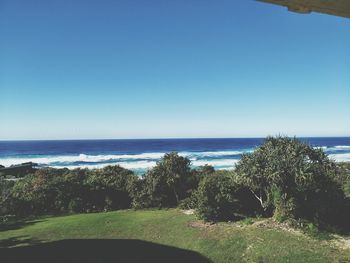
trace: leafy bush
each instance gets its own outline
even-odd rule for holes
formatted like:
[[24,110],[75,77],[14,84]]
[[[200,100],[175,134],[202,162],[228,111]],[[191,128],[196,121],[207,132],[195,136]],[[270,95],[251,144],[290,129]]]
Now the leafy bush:
[[128,187],[132,182],[137,180],[137,176],[131,171],[123,168],[119,166],[108,166],[101,169],[92,170],[89,174],[85,182],[89,189],[89,202],[93,205],[93,209],[98,211],[105,210],[105,211],[118,209],[129,208],[132,202],[131,197],[128,191]]
[[11,206],[11,196],[12,190],[14,183],[13,181],[9,181],[4,179],[1,177],[0,178],[0,215],[5,215],[9,213]]
[[168,153],[158,162],[156,166],[147,173],[144,179],[144,191],[150,199],[150,205],[157,207],[170,207],[178,205],[179,201],[191,195],[192,190],[198,187],[198,179],[190,168],[190,160],[180,156],[176,153]]
[[82,199],[78,197],[76,198],[71,199],[68,205],[68,209],[67,207],[68,212],[75,213],[83,212],[84,210],[84,204]]
[[102,169],[91,170],[83,169],[67,170],[69,169],[39,169],[35,174],[26,176],[16,182],[11,192],[12,212],[22,216],[35,214],[58,213],[65,212],[104,211],[131,207],[131,198],[128,192],[128,185],[138,178],[130,171],[118,166],[109,166]]
[[55,213],[62,209],[58,201],[63,201],[57,198],[58,195],[63,195],[66,191],[60,183],[63,179],[62,173],[59,176],[59,171],[54,169],[44,169],[39,171],[35,174],[26,176],[22,179],[18,180],[14,185],[12,194],[14,207],[12,212],[20,215],[24,215],[48,213]]
[[184,199],[179,202],[179,208],[184,209],[196,209],[198,205],[198,193],[199,192],[195,191],[190,196]]
[[337,172],[335,176],[335,179],[338,184],[341,185],[342,189],[343,189],[344,193],[347,197],[350,197],[350,162],[345,162],[341,163],[338,163],[337,166]]
[[236,174],[231,171],[220,170],[222,171],[217,171],[209,176],[206,176],[202,178],[199,184],[198,190],[191,196],[192,206],[195,206],[199,217],[207,221],[235,220],[249,216],[261,215],[261,210],[258,202],[249,190],[248,188],[242,185],[237,182]]
[[132,201],[132,207],[136,209],[154,207],[160,204],[154,202],[154,200],[152,200],[151,192],[152,188],[150,183],[152,183],[149,177],[145,177],[141,178],[138,180],[133,181],[128,187],[128,191],[131,197]]
[[339,215],[345,200],[339,185],[335,182],[334,177],[336,173],[335,165],[327,156],[322,149],[315,149],[299,140],[286,137],[268,137],[263,144],[252,153],[244,154],[236,166],[236,170],[238,181],[250,189],[250,190],[260,203],[266,214],[273,213],[276,217],[283,218],[304,218],[317,222],[334,223],[335,218]]
[[239,200],[237,198],[236,193],[239,187],[234,181],[232,177],[227,175],[218,174],[214,174],[206,177],[200,182],[197,193],[197,212],[201,218],[207,221],[230,220],[235,219],[235,214],[239,210],[240,204]]

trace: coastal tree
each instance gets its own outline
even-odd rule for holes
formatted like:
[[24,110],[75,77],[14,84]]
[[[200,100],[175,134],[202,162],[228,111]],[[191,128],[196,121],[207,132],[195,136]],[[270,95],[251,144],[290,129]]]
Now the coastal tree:
[[149,171],[145,177],[146,184],[149,188],[149,193],[152,203],[156,203],[160,206],[176,206],[179,202],[181,200],[189,196],[192,190],[196,188],[198,183],[198,180],[191,169],[190,160],[184,157],[180,156],[177,153],[173,152],[165,154],[161,160],[157,162],[156,166]]
[[234,218],[239,206],[239,200],[237,199],[236,192],[239,186],[236,184],[231,176],[224,174],[213,174],[210,176],[208,176],[202,179],[199,185],[198,189],[196,193],[197,201],[197,212],[201,218],[207,221],[230,220]]
[[237,179],[241,183],[249,188],[251,192],[260,203],[266,214],[272,213],[279,218],[285,218],[289,217],[310,219],[318,222],[330,220],[330,214],[334,215],[339,213],[341,204],[343,204],[344,196],[339,186],[334,180],[334,176],[336,171],[334,162],[329,159],[322,149],[316,149],[305,143],[293,138],[279,136],[266,138],[263,144],[252,153],[244,154],[236,166]]
[[236,174],[232,171],[218,170],[211,174],[202,178],[197,189],[191,197],[191,200],[195,199],[195,208],[200,218],[201,218],[207,221],[232,220],[240,219],[240,218],[248,216],[254,216],[262,213],[258,202],[249,190],[249,189],[237,181]]
[[12,193],[13,208],[13,212],[20,215],[54,213],[65,211],[65,207],[71,193],[64,183],[65,179],[65,173],[70,171],[67,169],[61,169],[45,168],[37,170],[34,174],[26,175],[15,183]]
[[89,196],[90,202],[94,205],[96,210],[112,210],[116,209],[129,208],[131,205],[132,200],[128,190],[130,184],[138,179],[136,175],[130,170],[121,167],[117,165],[113,166],[108,166],[101,169],[97,169],[90,171],[89,175],[84,183],[89,187]]

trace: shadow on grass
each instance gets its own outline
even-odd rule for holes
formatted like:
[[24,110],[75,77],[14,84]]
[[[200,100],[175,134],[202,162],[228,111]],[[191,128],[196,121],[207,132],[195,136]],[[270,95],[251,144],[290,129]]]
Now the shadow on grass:
[[12,237],[4,240],[0,240],[0,250],[1,252],[4,248],[8,248],[16,246],[31,245],[39,244],[42,242],[39,240],[35,240],[30,238],[26,236],[20,236],[16,237]]
[[22,220],[24,221],[9,222],[3,223],[0,224],[0,232],[4,231],[13,230],[19,229],[28,226],[33,225],[37,223],[42,222],[42,220],[38,220],[26,221]]
[[34,262],[39,263],[44,262],[48,262],[52,263],[61,262],[67,263],[72,262],[77,263],[81,262],[88,263],[92,262],[105,263],[113,263],[117,262],[126,263],[149,262],[154,263],[173,263],[177,262],[186,263],[209,263],[211,261],[196,252],[139,240],[125,239],[77,239],[57,241],[46,243],[39,243],[26,239],[6,240],[10,246],[16,245],[29,244],[28,246],[23,246],[7,248],[0,248],[1,261],[6,262]]

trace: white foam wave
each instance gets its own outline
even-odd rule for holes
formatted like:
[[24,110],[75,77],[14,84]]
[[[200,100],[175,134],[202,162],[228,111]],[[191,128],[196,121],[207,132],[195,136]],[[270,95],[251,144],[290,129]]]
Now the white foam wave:
[[228,159],[222,159],[218,160],[197,160],[192,162],[193,166],[199,166],[210,165],[216,167],[223,167],[234,168],[235,164],[240,160]]
[[[34,162],[44,166],[48,166],[56,168],[61,168],[65,167],[70,169],[83,168],[95,169],[104,167],[108,165],[119,165],[128,169],[149,169],[155,166],[157,161],[165,154],[163,153],[143,153],[145,154],[131,155],[88,155],[82,154],[74,156],[58,156],[36,157],[6,158],[0,159],[0,165],[9,166],[19,164],[26,162]],[[218,159],[214,160],[206,159],[197,160],[196,158],[191,158],[192,164],[194,166],[202,166],[207,164],[223,169],[233,168],[235,164],[238,160],[230,159]],[[201,153],[180,153],[180,155],[187,157],[191,155],[201,154],[201,157],[205,156],[210,157],[215,156],[215,152],[203,152]],[[222,156],[232,154],[237,154],[237,151],[224,153],[219,151],[217,156]],[[107,164],[106,161],[110,161]],[[78,165],[77,162],[81,162]]]
[[[138,169],[140,169],[145,170],[150,169],[156,165],[156,161],[134,161],[130,162],[116,162],[105,164],[92,164],[70,165],[53,165],[49,167],[58,168],[66,168],[73,169],[80,168],[97,169],[102,168],[108,165],[119,165],[124,168],[133,170]],[[238,160],[226,159],[222,159],[224,160],[204,160],[196,161],[192,162],[192,166],[196,167],[200,166],[209,165],[216,167],[216,169],[233,169]]]
[[[114,165],[118,164],[129,169],[147,169],[151,168],[155,165],[157,160],[161,159],[165,153],[159,152],[155,152],[151,153],[131,154],[118,154],[96,155],[89,155],[83,154],[75,155],[53,156],[25,156],[27,157],[0,158],[0,165],[9,166],[19,164],[26,162],[35,162],[42,166],[77,168],[100,168],[109,165]],[[189,158],[192,162],[193,166],[201,166],[206,164],[211,165],[217,168],[233,168],[235,164],[238,160],[229,158],[223,156],[236,156],[253,150],[248,148],[247,150],[237,151],[217,151],[189,152],[180,152],[179,155]],[[350,153],[329,154],[329,157],[339,162],[344,161],[350,161]],[[329,150],[334,149],[342,150],[343,149],[350,149],[350,146],[342,145],[331,147],[330,149],[325,146],[315,147]],[[215,159],[211,159],[214,157],[219,157]]]
[[[81,168],[86,168],[93,169],[102,168],[108,165],[119,165],[125,168],[130,169],[149,169],[155,166],[156,165],[156,161],[133,161],[131,162],[116,162],[105,164],[106,163],[98,164],[92,164],[70,165],[54,165],[51,167],[57,168],[61,168],[65,167],[70,169]],[[223,159],[221,160],[204,160],[192,161],[192,165],[195,167],[207,165],[209,165],[220,168],[225,168],[229,169],[234,167],[238,160],[228,159]]]
[[119,165],[124,168],[129,169],[149,169],[155,166],[157,162],[153,161],[136,161],[132,162],[118,162],[106,164],[92,164],[72,165],[54,165],[49,167],[58,168],[66,168],[73,169],[80,168],[97,169],[105,167],[108,165]]
[[329,157],[335,161],[338,162],[349,162],[350,160],[350,153],[346,153],[342,154],[330,154]]
[[333,148],[340,149],[350,149],[350,146],[346,145],[338,145],[340,146],[336,146]]
[[350,150],[350,146],[342,145],[338,145],[340,146],[335,146],[327,148],[327,151],[346,151]]
[[[154,153],[128,154],[122,154],[118,155],[114,154],[108,155],[89,155],[83,154],[75,155],[53,156],[34,156],[7,158],[0,158],[0,164],[6,166],[17,165],[26,162],[34,162],[40,165],[44,165],[61,166],[65,164],[67,165],[71,164],[72,167],[76,162],[85,163],[95,163],[98,167],[100,162],[105,162],[109,161],[111,164],[114,161],[118,162],[122,161],[153,160],[158,160],[163,157],[165,153],[156,152]],[[188,157],[194,160],[198,158],[227,156],[234,155],[238,155],[244,153],[240,151],[219,151],[217,152],[181,152],[178,154],[184,157]],[[94,164],[87,164],[84,166],[94,166]],[[78,167],[83,167],[85,164],[80,164],[82,165]]]
[[329,151],[334,150],[347,150],[349,149],[350,151],[350,146],[348,145],[340,145],[336,146],[329,147],[325,146],[318,146],[312,147],[316,149],[331,150]]
[[190,156],[210,157],[223,156],[231,156],[238,155],[249,152],[251,151],[249,150],[245,151],[216,151],[198,152],[188,152],[187,154]]
[[26,162],[34,162],[40,165],[46,165],[62,163],[62,164],[66,163],[67,164],[71,163],[80,162],[96,163],[116,160],[117,161],[129,160],[146,159],[160,159],[165,153],[141,153],[143,154],[131,155],[126,154],[122,155],[88,155],[84,154],[76,155],[68,156],[70,155],[60,156],[33,157],[30,157],[4,158],[0,159],[0,164],[5,166],[9,166],[19,164]]

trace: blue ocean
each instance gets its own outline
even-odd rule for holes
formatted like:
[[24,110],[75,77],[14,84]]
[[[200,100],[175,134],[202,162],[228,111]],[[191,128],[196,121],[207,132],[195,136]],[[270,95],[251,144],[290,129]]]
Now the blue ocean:
[[[263,142],[263,138],[228,138],[226,139],[219,138],[215,139],[144,139],[110,140],[69,140],[35,141],[0,141],[0,164],[6,166],[18,164],[31,161],[37,163],[41,168],[46,166],[58,168],[66,167],[71,169],[80,167],[83,168],[100,168],[109,165],[114,165],[118,164],[124,167],[132,170],[139,174],[143,173],[155,165],[158,160],[167,152],[176,151],[181,155],[189,158],[194,167],[201,166],[206,164],[214,166],[217,169],[232,169],[243,153],[252,151]],[[315,138],[299,138],[302,140],[309,143],[314,147],[321,147],[330,157],[336,161],[350,161],[350,137],[332,137],[322,138],[319,137]]]

